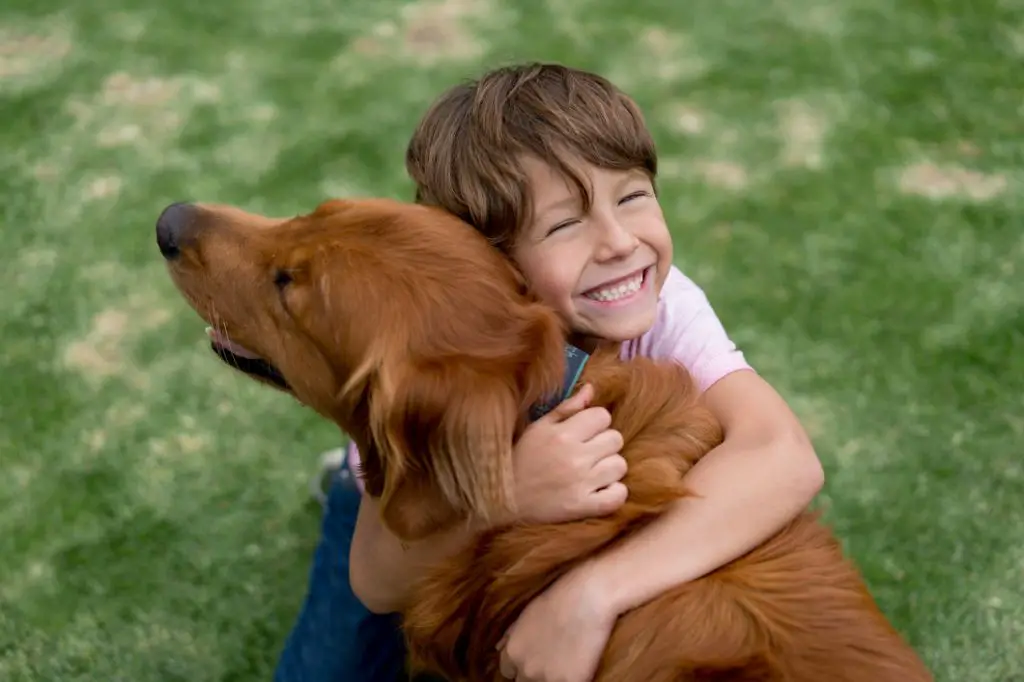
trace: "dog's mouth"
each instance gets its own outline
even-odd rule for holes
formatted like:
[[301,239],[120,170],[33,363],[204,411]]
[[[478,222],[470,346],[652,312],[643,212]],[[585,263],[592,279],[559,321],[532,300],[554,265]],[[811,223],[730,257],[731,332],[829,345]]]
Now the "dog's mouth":
[[291,391],[290,387],[282,374],[274,365],[233,341],[222,333],[211,327],[207,327],[206,331],[210,341],[211,349],[221,360],[230,366],[253,377],[267,382],[282,390]]

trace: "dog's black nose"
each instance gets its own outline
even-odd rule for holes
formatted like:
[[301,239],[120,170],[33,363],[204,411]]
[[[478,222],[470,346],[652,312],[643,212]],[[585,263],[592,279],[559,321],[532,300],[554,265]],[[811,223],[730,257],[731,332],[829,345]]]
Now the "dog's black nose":
[[186,203],[174,203],[165,208],[159,217],[156,224],[156,237],[159,250],[165,259],[172,260],[180,255],[180,247],[185,233],[191,226],[195,217],[196,210],[193,205]]

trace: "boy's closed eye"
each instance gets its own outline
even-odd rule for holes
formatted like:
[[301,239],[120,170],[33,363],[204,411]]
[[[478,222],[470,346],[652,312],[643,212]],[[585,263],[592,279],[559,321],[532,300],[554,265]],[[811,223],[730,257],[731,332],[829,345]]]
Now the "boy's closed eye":
[[628,194],[618,201],[619,205],[627,203],[636,199],[648,197],[652,196],[651,192],[644,190],[635,191]]
[[551,236],[564,229],[580,223],[582,221],[577,218],[572,218],[558,223],[552,227],[545,233],[545,237]]
[[[556,224],[547,231],[544,236],[548,237],[564,229],[578,224],[583,221],[579,218],[571,218],[563,221]],[[641,198],[651,197],[652,193],[646,190],[642,190],[629,193],[618,201],[618,205],[622,205]]]

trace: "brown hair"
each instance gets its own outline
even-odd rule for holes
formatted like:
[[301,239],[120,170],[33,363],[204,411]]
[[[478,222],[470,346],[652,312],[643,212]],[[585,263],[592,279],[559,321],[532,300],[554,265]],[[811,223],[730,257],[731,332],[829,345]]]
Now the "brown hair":
[[531,212],[526,177],[520,163],[521,156],[535,156],[565,175],[580,193],[585,211],[589,209],[591,191],[571,163],[578,159],[605,169],[624,170],[642,169],[654,180],[657,163],[655,145],[636,103],[607,80],[595,74],[556,64],[531,63],[497,68],[476,80],[459,84],[441,95],[421,119],[406,150],[406,169],[416,185],[416,202],[442,207],[474,226],[499,248],[508,251]]

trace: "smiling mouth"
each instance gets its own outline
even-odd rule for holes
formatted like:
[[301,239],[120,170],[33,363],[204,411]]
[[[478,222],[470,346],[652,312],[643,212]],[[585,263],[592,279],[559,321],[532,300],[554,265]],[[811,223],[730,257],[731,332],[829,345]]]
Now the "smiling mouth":
[[267,382],[282,390],[291,391],[290,387],[283,375],[274,365],[236,344],[209,326],[206,331],[210,341],[210,346],[214,353],[224,362],[235,369],[253,377]]
[[610,303],[629,298],[639,292],[644,286],[651,268],[645,268],[635,273],[616,281],[589,290],[583,293],[584,297],[597,302]]

